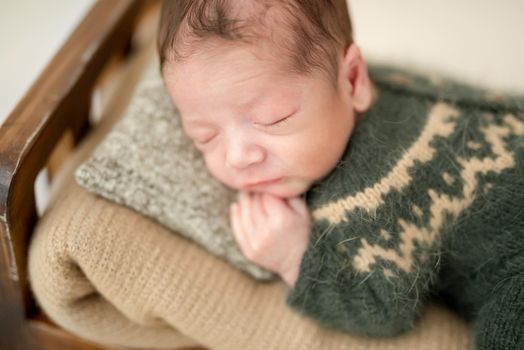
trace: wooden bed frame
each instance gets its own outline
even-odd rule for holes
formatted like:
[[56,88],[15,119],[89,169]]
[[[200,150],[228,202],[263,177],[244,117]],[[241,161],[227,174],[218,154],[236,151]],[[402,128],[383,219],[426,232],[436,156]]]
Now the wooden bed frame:
[[78,26],[0,128],[0,349],[10,350],[47,349],[117,349],[94,344],[73,335],[52,323],[36,305],[27,281],[27,250],[31,235],[38,219],[34,190],[35,179],[42,169],[47,169],[51,177],[67,154],[56,150],[63,135],[70,134],[73,141],[69,148],[73,148],[83,139],[90,129],[89,115],[91,108],[92,96],[103,75],[108,73],[108,65],[118,57],[120,62],[128,61],[138,49],[132,40],[134,32],[147,13],[158,10],[160,2],[156,0],[99,0]]

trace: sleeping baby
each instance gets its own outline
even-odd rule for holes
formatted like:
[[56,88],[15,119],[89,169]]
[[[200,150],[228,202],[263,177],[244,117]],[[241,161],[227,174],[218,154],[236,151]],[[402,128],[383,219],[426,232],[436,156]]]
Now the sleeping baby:
[[164,1],[158,39],[161,70],[167,91],[179,111],[184,131],[199,149],[211,174],[224,184],[239,191],[238,201],[230,207],[231,226],[239,247],[248,259],[278,274],[290,287],[287,304],[327,327],[360,334],[390,336],[413,328],[427,300],[437,297],[449,304],[473,324],[477,349],[524,349],[524,121],[522,100],[486,100],[475,90],[463,92],[464,88],[431,80],[438,89],[380,67],[369,70],[354,40],[345,0]]

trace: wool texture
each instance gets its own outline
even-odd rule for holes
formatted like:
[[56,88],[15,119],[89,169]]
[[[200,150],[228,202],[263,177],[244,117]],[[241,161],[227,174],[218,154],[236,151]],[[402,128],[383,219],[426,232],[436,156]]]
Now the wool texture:
[[477,349],[523,349],[524,336],[524,99],[514,96],[503,96],[440,79],[377,66],[370,69],[370,76],[378,91],[378,99],[357,125],[342,158],[333,170],[305,194],[314,219],[311,239],[302,260],[297,282],[286,298],[290,306],[326,326],[354,333],[381,336],[395,335],[413,328],[427,301],[435,297],[445,301],[473,324]]

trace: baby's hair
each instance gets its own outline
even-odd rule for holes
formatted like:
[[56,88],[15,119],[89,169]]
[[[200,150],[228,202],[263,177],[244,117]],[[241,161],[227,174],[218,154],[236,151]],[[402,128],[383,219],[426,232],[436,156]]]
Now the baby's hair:
[[279,62],[286,61],[287,65],[283,68],[292,73],[307,74],[316,69],[322,70],[336,83],[339,52],[352,44],[352,29],[346,0],[167,0],[163,0],[157,42],[161,70],[166,61],[183,61],[199,50],[205,50],[218,42],[225,43],[239,42],[259,46],[269,43],[276,44],[277,50],[269,50]]

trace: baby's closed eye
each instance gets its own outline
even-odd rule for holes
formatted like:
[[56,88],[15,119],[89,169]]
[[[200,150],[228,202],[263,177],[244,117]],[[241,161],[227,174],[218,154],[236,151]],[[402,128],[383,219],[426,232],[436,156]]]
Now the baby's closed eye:
[[214,134],[214,135],[199,139],[194,139],[194,143],[204,145],[212,141],[216,136],[216,134]]
[[290,121],[288,120],[293,117],[295,113],[293,113],[291,114],[286,116],[275,121],[267,123],[263,123],[255,122],[256,125],[259,125],[265,127],[269,127],[280,126],[285,124]]

